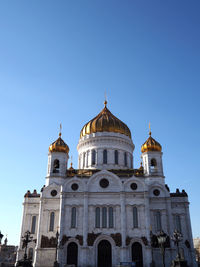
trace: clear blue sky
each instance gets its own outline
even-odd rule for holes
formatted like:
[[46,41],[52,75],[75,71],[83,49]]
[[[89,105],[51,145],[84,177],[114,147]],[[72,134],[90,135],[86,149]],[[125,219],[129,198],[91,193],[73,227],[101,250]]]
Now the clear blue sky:
[[194,236],[200,236],[200,212],[199,205],[200,195],[199,158],[200,144],[200,94],[199,90],[200,80],[200,0],[171,0],[167,1],[141,0],[107,0],[95,1],[79,0],[75,1],[59,0],[21,0],[17,1],[1,0],[0,5],[0,119],[1,126],[0,137],[1,142],[0,163],[1,168],[0,221],[0,230],[8,236],[9,244],[18,244],[21,222],[23,197],[27,189],[39,191],[45,182],[48,148],[58,135],[60,121],[63,126],[63,138],[68,144],[74,160],[74,166],[77,167],[77,152],[76,148],[82,126],[103,108],[104,93],[107,89],[108,107],[115,115],[129,126],[135,146],[134,157],[134,166],[138,168],[140,161],[140,147],[148,136],[148,124],[151,120],[153,137],[163,145],[163,162],[166,180],[172,192],[177,188],[185,189],[189,195],[191,217]]

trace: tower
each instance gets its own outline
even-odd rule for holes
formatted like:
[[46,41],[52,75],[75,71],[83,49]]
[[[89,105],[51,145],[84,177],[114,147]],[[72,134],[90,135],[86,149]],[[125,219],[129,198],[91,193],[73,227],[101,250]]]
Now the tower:
[[67,170],[69,155],[68,157],[69,152],[69,148],[67,144],[65,143],[61,137],[61,132],[60,130],[59,137],[59,138],[49,146],[48,161],[46,181],[46,185],[48,185],[55,181],[55,179],[58,184],[59,182],[59,178],[63,178],[66,174],[66,170]]
[[163,174],[162,155],[162,147],[156,140],[152,138],[151,133],[151,129],[149,132],[149,137],[146,141],[142,146],[141,149],[142,154],[141,157],[143,162],[144,170],[144,174],[148,176],[161,176],[165,175]]

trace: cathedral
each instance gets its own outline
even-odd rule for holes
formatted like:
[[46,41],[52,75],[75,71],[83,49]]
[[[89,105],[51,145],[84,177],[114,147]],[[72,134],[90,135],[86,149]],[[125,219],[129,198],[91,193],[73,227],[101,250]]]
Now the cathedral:
[[159,247],[157,236],[161,230],[166,234],[165,249],[165,266],[169,267],[177,254],[176,247],[171,238],[175,230],[181,233],[182,237],[180,244],[180,254],[190,267],[196,266],[189,210],[189,203],[187,194],[184,190],[171,192],[165,181],[162,158],[162,146],[152,136],[151,130],[147,139],[141,147],[141,164],[137,169],[133,164],[134,160],[133,156],[134,146],[129,127],[112,114],[105,100],[103,109],[98,115],[83,126],[77,148],[78,152],[78,169],[74,169],[72,164],[68,168],[69,148],[62,138],[60,130],[58,139],[49,146],[46,182],[39,194],[35,189],[32,193],[28,190],[24,197],[20,242],[17,255],[17,260],[23,259],[24,249],[22,237],[29,230],[34,241],[28,244],[28,256],[32,261],[33,267],[53,267],[56,260],[60,267],[74,266],[79,267],[108,267],[121,266],[127,262],[137,264],[131,266],[143,267],[162,266],[162,257]]

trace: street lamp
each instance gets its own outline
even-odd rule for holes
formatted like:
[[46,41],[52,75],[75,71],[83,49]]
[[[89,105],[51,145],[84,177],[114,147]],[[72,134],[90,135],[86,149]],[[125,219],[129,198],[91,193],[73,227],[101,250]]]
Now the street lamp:
[[31,242],[32,242],[33,237],[29,235],[31,235],[30,231],[26,231],[28,232],[25,232],[25,234],[22,238],[23,244],[24,249],[25,247],[24,260],[25,262],[27,259],[27,251],[28,243]]
[[1,230],[0,233],[0,244],[1,246],[1,241],[4,235],[1,233]]
[[165,267],[165,245],[167,237],[167,236],[163,231],[162,229],[161,231],[157,236],[159,246],[161,251],[162,257],[162,259],[163,267]]
[[150,233],[151,247],[151,253],[152,261],[150,265],[151,267],[155,267],[155,264],[153,258],[153,249],[154,245],[153,236],[152,228],[150,225]]
[[58,247],[58,243],[59,233],[57,229],[56,236],[56,251],[55,256],[54,267],[59,267],[59,264],[57,260],[57,255]]
[[175,230],[172,237],[171,238],[174,242],[175,246],[176,244],[177,250],[177,256],[179,257],[177,257],[180,262],[181,258],[179,247],[179,243],[182,241],[182,237],[181,233],[176,230]]
[[31,267],[32,267],[32,263],[30,259],[27,258],[27,251],[28,243],[32,242],[33,240],[33,235],[32,237],[30,231],[26,231],[24,236],[22,238],[22,248],[25,248],[24,256],[23,260],[20,260],[18,261],[16,266]]

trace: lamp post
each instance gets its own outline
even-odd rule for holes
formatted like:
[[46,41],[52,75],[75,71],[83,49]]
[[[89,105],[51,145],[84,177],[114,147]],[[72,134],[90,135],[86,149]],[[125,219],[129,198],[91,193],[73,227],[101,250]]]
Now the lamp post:
[[155,267],[155,264],[153,258],[153,246],[154,248],[153,235],[152,228],[150,225],[150,233],[151,247],[151,253],[152,261],[150,265],[151,267]]
[[24,249],[25,247],[24,260],[25,262],[27,259],[27,251],[28,243],[31,242],[32,242],[33,237],[31,235],[30,231],[26,231],[28,232],[25,232],[25,234],[22,238],[23,244]]
[[176,230],[175,230],[172,237],[171,238],[174,242],[175,246],[176,244],[177,250],[177,257],[180,262],[181,259],[179,247],[179,243],[182,241],[182,237],[181,233]]
[[179,244],[182,240],[183,239],[181,233],[176,230],[175,230],[172,237],[171,238],[175,245],[176,245],[177,249],[177,255],[176,259],[172,261],[172,265],[170,266],[175,267],[175,266],[178,267],[187,267],[188,265],[187,266],[187,261],[183,259],[181,259],[180,251],[179,246]]
[[54,267],[59,267],[59,264],[57,260],[57,255],[58,247],[58,243],[59,233],[57,229],[56,236],[56,251],[55,256]]
[[33,237],[31,235],[30,231],[26,231],[24,235],[23,237],[22,235],[22,248],[25,248],[23,260],[20,260],[18,261],[16,266],[31,267],[32,267],[32,262],[31,260],[27,258],[27,251],[28,243],[32,242],[33,241]]
[[157,236],[159,246],[161,251],[162,257],[162,259],[163,267],[165,267],[165,244],[167,236],[166,235],[163,231],[162,229],[161,231]]
[[4,235],[1,233],[1,230],[0,233],[0,244],[1,246],[1,242]]

